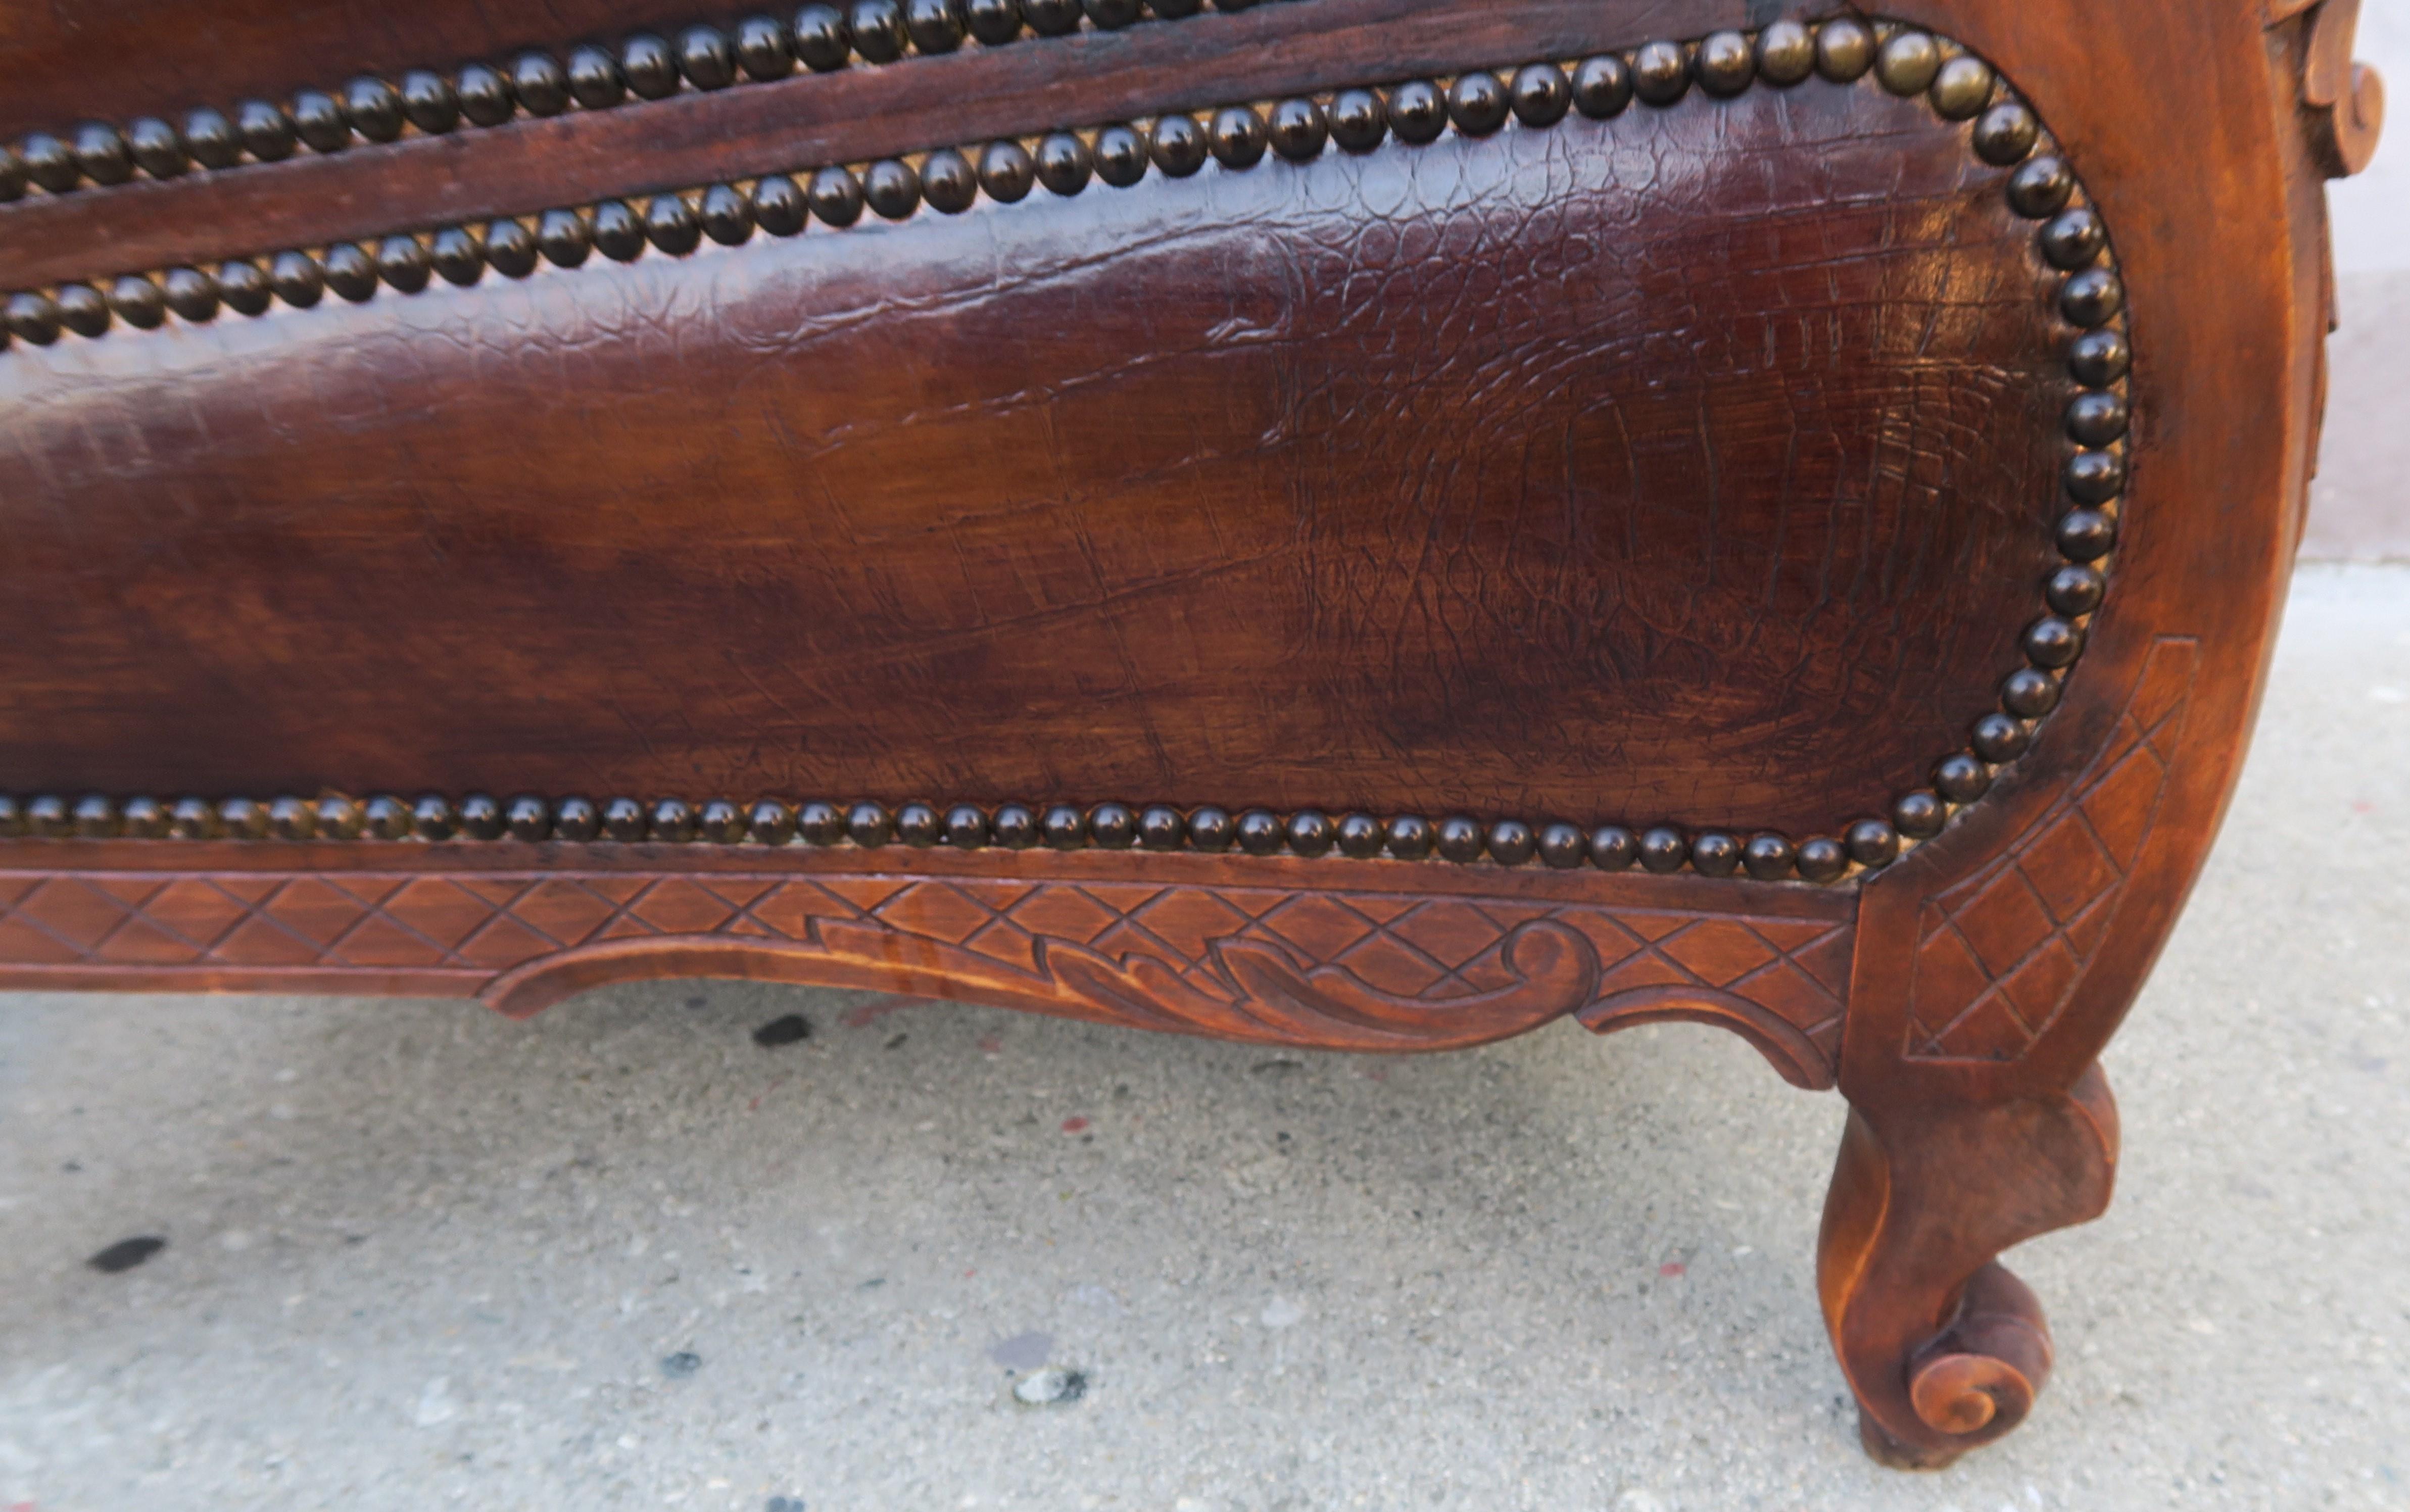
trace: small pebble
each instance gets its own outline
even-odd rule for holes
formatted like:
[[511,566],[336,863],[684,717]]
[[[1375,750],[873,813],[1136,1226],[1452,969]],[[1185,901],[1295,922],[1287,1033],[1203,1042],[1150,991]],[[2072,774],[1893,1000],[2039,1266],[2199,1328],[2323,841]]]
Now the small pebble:
[[806,1512],[806,1503],[800,1497],[778,1495],[768,1498],[763,1512]]
[[703,1360],[699,1355],[690,1351],[680,1351],[663,1358],[661,1362],[661,1368],[664,1375],[673,1378],[683,1378],[694,1374],[701,1367]]
[[775,1048],[800,1042],[809,1038],[811,1031],[809,1022],[800,1014],[789,1014],[763,1024],[752,1033],[752,1040],[756,1045],[764,1048]]
[[165,1248],[167,1243],[163,1237],[140,1236],[124,1239],[113,1243],[89,1258],[86,1263],[92,1268],[105,1273],[118,1273],[138,1266]]
[[1066,1404],[1078,1401],[1084,1395],[1088,1381],[1082,1373],[1057,1366],[1047,1366],[1020,1381],[1013,1388],[1014,1399],[1027,1405],[1039,1406]]

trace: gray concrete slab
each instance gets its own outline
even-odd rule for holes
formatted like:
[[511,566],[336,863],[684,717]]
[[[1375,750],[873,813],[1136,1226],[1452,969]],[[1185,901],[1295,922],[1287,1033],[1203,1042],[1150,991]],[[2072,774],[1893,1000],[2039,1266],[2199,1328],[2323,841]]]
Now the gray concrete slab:
[[[1735,1040],[1677,1026],[1597,1040],[1568,1025],[1481,1052],[1404,1060],[1294,1055],[875,996],[730,984],[659,983],[599,992],[521,1025],[462,1003],[250,998],[0,996],[0,1506],[55,1509],[650,1507],[865,1509],[1675,1509],[2396,1508],[2410,1506],[2410,570],[2312,569],[2296,591],[2258,748],[2214,862],[2110,1066],[2126,1111],[2123,1191],[2104,1221],[2027,1245],[2014,1261],[2052,1307],[2063,1362],[2036,1418],[2010,1442],[1935,1477],[1880,1472],[1863,1461],[1812,1301],[1812,1242],[1841,1105],[1789,1089]],[[1011,1388],[1046,1363],[1084,1373],[1078,1401],[1024,1407]],[[138,1234],[168,1242],[143,1265],[103,1275],[85,1258]],[[814,1026],[804,1043],[761,1049],[750,1032],[792,1012]]]

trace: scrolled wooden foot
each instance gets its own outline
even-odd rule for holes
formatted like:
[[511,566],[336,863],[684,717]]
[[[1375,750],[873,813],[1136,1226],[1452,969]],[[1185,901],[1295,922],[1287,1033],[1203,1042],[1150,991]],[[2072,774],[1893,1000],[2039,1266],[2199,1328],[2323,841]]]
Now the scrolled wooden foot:
[[2114,1105],[2097,1066],[2066,1094],[1988,1106],[1938,1104],[1852,1110],[1827,1205],[1819,1253],[1820,1290],[1837,1355],[1861,1404],[1861,1439],[1871,1458],[1899,1469],[1937,1469],[2013,1430],[2028,1415],[2051,1371],[2053,1353],[2047,1323],[2035,1294],[1993,1258],[2024,1239],[2098,1215],[2110,1199],[2117,1141]]

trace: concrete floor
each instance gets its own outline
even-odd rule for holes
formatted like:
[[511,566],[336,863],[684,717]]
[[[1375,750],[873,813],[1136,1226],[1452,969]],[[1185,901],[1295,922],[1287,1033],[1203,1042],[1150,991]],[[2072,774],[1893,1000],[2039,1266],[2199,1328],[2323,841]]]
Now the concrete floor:
[[[2034,1420],[2011,1441],[1936,1477],[1899,1476],[1865,1462],[1812,1300],[1812,1239],[1841,1104],[1789,1090],[1735,1039],[1680,1026],[1597,1040],[1567,1024],[1485,1052],[1403,1060],[1285,1054],[862,995],[668,982],[599,992],[522,1025],[461,1002],[0,996],[0,1507],[66,1509],[515,1507],[1313,1509],[2210,1508],[2410,1507],[2410,568],[2323,568],[2301,576],[2251,767],[2208,877],[2110,1066],[2126,1114],[2122,1194],[2104,1221],[2025,1246],[2015,1262],[2053,1309],[2062,1365]],[[1079,1400],[1031,1408],[1012,1389],[1047,1363],[1084,1374]],[[120,1274],[84,1263],[111,1242],[149,1234],[167,1248]],[[803,1043],[757,1047],[754,1029],[793,1012],[813,1025]]]

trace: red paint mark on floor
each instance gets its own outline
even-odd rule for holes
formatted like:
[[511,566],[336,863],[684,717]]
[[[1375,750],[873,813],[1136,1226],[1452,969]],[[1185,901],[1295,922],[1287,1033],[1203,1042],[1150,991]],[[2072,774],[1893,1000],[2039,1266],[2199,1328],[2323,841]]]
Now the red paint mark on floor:
[[2360,814],[2367,814],[2375,812],[2377,807],[2374,803],[2364,800],[2355,800],[2351,806],[2353,812]]
[[1386,1068],[1373,1068],[1363,1072],[1366,1078],[1376,1083],[1384,1083],[1387,1080],[1388,1072]]
[[1658,1274],[1662,1277],[1671,1278],[1684,1276],[1687,1268],[1680,1262],[1669,1261],[1660,1266]]
[[980,1037],[977,1047],[983,1053],[990,1054],[999,1054],[1002,1048],[1001,1037],[993,1033]]
[[894,995],[889,995],[848,1009],[838,1016],[840,1024],[849,1028],[865,1028],[886,1015],[914,1005],[919,999]]
[[1076,1134],[1084,1131],[1090,1127],[1090,1121],[1086,1118],[1079,1115],[1065,1119],[1061,1126],[1062,1131],[1067,1134]]
[[748,1112],[757,1112],[764,1097],[776,1089],[786,1078],[782,1076],[776,1079],[759,1094],[755,1095],[748,1102]]

